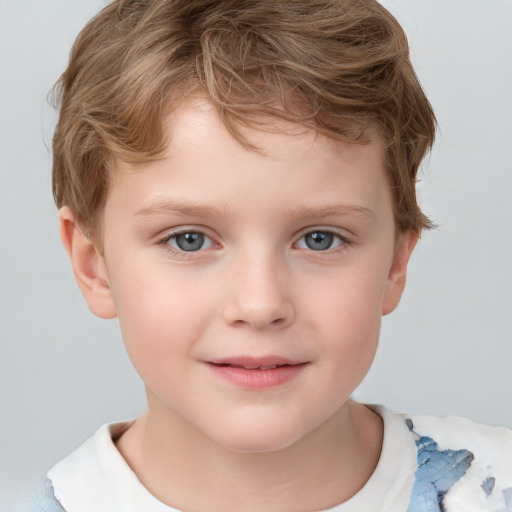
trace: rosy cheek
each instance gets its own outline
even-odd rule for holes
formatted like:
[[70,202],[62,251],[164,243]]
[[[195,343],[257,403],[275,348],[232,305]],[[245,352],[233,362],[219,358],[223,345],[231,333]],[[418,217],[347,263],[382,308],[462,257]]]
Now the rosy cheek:
[[348,357],[355,363],[360,359],[365,360],[375,350],[379,334],[381,317],[380,312],[380,297],[381,291],[377,289],[367,290],[362,281],[352,283],[347,278],[342,286],[338,287],[322,297],[322,300],[316,303],[316,311],[315,328],[324,334],[319,338],[329,340],[329,345],[340,353],[339,360],[342,361]]

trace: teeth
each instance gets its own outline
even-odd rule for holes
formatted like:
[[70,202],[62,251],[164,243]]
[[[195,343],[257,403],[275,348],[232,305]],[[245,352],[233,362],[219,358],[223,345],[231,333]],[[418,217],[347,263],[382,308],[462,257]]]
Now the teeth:
[[280,365],[264,366],[245,366],[245,365],[241,367],[248,370],[257,370],[255,369],[262,370],[268,370],[275,369]]
[[218,363],[217,366],[228,367],[243,368],[247,370],[254,370],[258,369],[259,370],[271,370],[282,366],[284,365],[277,365],[279,364],[268,366],[249,366],[243,365],[245,366],[232,365],[228,363]]

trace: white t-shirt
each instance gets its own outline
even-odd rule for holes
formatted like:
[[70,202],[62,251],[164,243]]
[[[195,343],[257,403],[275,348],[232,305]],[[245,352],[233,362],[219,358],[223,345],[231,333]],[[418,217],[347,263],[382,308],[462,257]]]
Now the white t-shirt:
[[[445,512],[512,512],[512,431],[501,427],[490,427],[457,417],[438,418],[425,416],[411,417],[393,413],[383,407],[371,406],[384,420],[384,437],[381,455],[376,469],[364,487],[349,500],[331,509],[330,512],[440,512],[442,501]],[[121,422],[102,426],[96,434],[48,472],[56,497],[66,512],[179,512],[157,500],[140,482],[113,443],[131,423]]]

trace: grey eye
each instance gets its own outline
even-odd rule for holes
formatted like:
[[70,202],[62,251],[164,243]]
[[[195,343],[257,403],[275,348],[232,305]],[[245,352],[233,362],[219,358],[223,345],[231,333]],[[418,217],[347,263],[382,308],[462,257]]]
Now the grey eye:
[[211,247],[212,243],[211,239],[204,234],[199,232],[195,232],[191,231],[177,234],[172,236],[167,243],[173,247],[182,251],[187,252],[192,252],[197,251]]
[[341,237],[332,232],[319,230],[317,231],[313,231],[303,236],[299,241],[297,245],[300,248],[305,248],[316,251],[323,251],[331,249],[344,243]]

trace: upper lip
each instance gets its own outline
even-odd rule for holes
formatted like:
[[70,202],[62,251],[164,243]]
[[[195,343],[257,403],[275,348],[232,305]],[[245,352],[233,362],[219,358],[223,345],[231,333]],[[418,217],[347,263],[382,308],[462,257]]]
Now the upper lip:
[[207,363],[222,366],[231,366],[249,369],[270,369],[282,366],[293,366],[306,363],[306,361],[293,359],[272,355],[263,357],[241,356],[206,360]]

